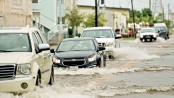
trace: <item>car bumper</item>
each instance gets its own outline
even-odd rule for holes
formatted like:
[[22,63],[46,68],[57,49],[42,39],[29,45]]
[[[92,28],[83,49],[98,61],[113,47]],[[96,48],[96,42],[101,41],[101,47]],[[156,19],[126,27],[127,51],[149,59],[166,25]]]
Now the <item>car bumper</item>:
[[151,35],[149,35],[147,36],[140,37],[140,40],[145,39],[155,39],[157,38]]
[[[23,93],[27,92],[34,91],[35,87],[36,79],[33,77],[29,76],[29,77],[16,78],[11,80],[0,80],[0,92],[4,92],[19,93]],[[27,87],[26,88],[22,88],[22,84],[24,86],[25,84],[25,87],[27,83]]]

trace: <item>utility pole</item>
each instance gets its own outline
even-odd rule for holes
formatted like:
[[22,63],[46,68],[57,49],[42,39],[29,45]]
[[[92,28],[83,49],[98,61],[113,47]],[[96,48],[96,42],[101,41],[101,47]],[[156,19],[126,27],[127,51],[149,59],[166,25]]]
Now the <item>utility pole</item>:
[[136,37],[136,33],[135,22],[134,11],[133,4],[133,0],[131,0],[132,10],[133,21],[134,31],[133,29],[134,32],[132,33],[135,33],[134,37]]
[[95,0],[95,27],[98,27],[98,7],[97,0]]

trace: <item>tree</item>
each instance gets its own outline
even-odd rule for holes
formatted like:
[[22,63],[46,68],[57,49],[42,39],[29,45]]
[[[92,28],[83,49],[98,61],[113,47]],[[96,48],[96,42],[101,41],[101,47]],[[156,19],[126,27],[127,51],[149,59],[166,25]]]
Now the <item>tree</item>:
[[143,9],[142,10],[142,16],[145,17],[152,17],[152,12],[149,8],[145,8]]
[[[68,21],[68,28],[73,30],[69,30],[71,31],[74,31],[75,28],[76,31],[72,33],[74,33],[77,33],[77,31],[76,29],[80,26],[81,22],[82,24],[84,20],[84,15],[79,13],[78,9],[76,8],[71,9],[73,10],[69,10],[69,12],[65,14],[65,19],[69,20]],[[74,37],[73,36],[73,34],[72,35],[70,33],[70,36]]]
[[[135,20],[136,23],[144,22],[148,22],[150,26],[153,25],[154,19],[152,13],[152,12],[149,8],[145,8],[140,11],[138,10],[134,10],[134,14],[136,22]],[[133,17],[131,12],[129,22],[132,23],[132,19]]]
[[[95,27],[95,15],[93,12],[92,14],[88,14],[86,17],[86,20],[84,22],[84,26],[87,27]],[[105,19],[103,14],[102,13],[98,13],[98,26],[103,26],[107,20]]]

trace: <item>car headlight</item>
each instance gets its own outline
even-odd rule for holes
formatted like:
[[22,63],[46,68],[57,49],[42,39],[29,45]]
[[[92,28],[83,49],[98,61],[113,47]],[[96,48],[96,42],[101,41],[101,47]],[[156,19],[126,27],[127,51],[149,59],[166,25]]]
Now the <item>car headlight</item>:
[[153,37],[157,37],[156,33],[155,35],[154,33]]
[[140,34],[140,38],[143,38],[143,34]]
[[110,42],[106,43],[106,46],[113,46],[114,43],[113,42]]
[[17,73],[18,75],[22,74],[25,75],[29,75],[31,72],[31,65],[29,64],[21,64],[17,65]]
[[52,59],[53,63],[55,63],[59,64],[60,63],[60,59],[58,59],[54,57]]
[[93,57],[88,58],[88,60],[89,62],[96,61],[97,57],[96,55],[91,56]]

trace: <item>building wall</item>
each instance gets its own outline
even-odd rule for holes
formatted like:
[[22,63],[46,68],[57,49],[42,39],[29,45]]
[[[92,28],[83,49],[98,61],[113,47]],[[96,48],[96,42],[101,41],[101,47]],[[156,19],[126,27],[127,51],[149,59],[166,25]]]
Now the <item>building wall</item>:
[[[105,7],[107,8],[99,8],[99,11],[103,13],[105,18],[107,21],[104,25],[105,26],[113,27],[113,29],[118,29],[122,30],[124,29],[125,31],[126,27],[126,19],[129,18],[129,9],[119,8],[109,8]],[[95,7],[89,6],[80,6],[79,4],[78,8],[82,14],[83,13],[86,14],[95,13]],[[79,33],[80,32],[84,29],[80,27],[79,29]]]
[[[115,8],[107,7],[105,8],[100,8],[99,7],[100,11],[107,10],[105,11],[110,11],[114,13],[120,13],[124,15],[128,18],[130,17],[130,10],[122,8]],[[91,13],[91,12],[95,12],[95,8],[91,6],[82,6],[78,5],[78,7],[81,12]],[[89,12],[88,12],[88,11],[89,11]]]
[[3,26],[8,26],[6,27],[12,26],[16,27],[17,26],[21,26],[32,25],[32,7],[31,9],[32,1],[30,0],[0,0],[0,6],[1,4],[0,11],[1,15],[0,16],[1,16],[1,20],[0,20],[3,24]]
[[169,15],[170,21],[174,22],[174,13],[170,13],[170,17]]
[[77,0],[65,0],[65,6],[66,10],[72,10],[75,6],[76,8]]
[[130,13],[129,10],[120,8],[121,9],[117,8],[116,9],[114,8],[107,8],[106,10],[116,13],[121,13],[121,14],[126,16],[128,19],[130,17]]

